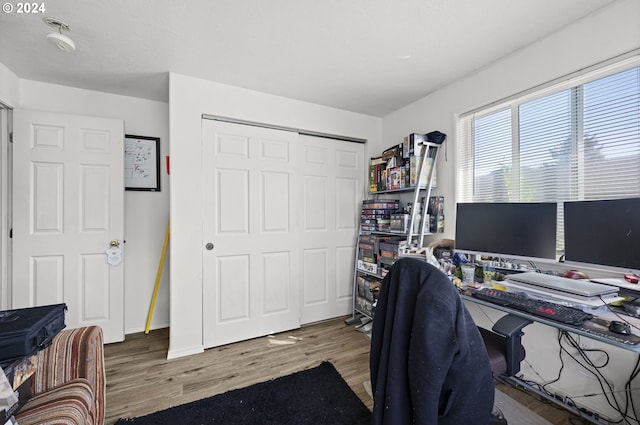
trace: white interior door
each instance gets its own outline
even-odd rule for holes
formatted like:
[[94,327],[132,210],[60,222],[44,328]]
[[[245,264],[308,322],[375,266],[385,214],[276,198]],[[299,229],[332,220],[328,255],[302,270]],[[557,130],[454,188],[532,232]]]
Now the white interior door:
[[203,242],[203,314],[204,344],[207,348],[299,327],[300,306],[299,287],[300,265],[300,239],[295,208],[300,198],[300,184],[296,176],[296,133],[214,121],[204,119],[203,124]]
[[93,324],[103,327],[106,342],[123,341],[124,335],[123,264],[109,265],[105,251],[109,248],[111,240],[117,240],[123,249],[123,122],[118,120],[19,110],[14,112],[13,172],[12,307],[16,308],[59,303],[67,303],[66,323],[70,328]]
[[307,136],[300,136],[300,158],[298,162],[302,165],[300,179],[303,185],[303,201],[298,207],[303,218],[301,239],[303,276],[302,281],[302,306],[301,323],[304,324],[341,316],[351,314],[353,306],[353,277],[355,248],[359,223],[360,205],[364,191],[364,144]]

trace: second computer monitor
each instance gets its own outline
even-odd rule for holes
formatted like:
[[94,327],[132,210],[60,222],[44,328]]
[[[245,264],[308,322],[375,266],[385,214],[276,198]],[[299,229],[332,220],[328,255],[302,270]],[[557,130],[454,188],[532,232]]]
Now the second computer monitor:
[[623,199],[587,201],[564,202],[565,259],[569,262],[576,262],[608,266],[640,272],[640,197]]

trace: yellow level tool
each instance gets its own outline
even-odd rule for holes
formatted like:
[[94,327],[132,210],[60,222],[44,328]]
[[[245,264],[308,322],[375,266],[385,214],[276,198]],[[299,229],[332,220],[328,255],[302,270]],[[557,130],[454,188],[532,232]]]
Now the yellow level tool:
[[158,290],[163,269],[167,250],[170,233],[170,220],[167,227],[161,256],[157,272],[154,289],[149,310],[148,315],[145,331],[145,335],[149,333],[152,317]]

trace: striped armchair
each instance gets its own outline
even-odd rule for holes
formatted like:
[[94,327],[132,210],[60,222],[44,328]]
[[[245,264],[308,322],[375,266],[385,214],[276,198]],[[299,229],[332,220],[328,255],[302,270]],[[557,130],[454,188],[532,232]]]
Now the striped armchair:
[[102,329],[95,326],[64,330],[54,337],[51,345],[37,354],[37,369],[32,380],[31,391],[32,396],[16,415],[18,425],[51,425],[55,424],[70,425],[78,424],[102,425],[104,421],[105,389],[104,355]]

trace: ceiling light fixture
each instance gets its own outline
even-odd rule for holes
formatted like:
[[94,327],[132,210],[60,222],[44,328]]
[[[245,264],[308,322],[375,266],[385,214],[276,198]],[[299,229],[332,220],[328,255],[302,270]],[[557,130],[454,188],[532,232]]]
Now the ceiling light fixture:
[[55,18],[47,17],[44,20],[46,24],[57,30],[58,31],[47,34],[46,38],[52,43],[59,49],[65,52],[72,52],[76,50],[75,42],[70,38],[62,33],[62,30],[70,31],[69,25],[62,21]]

